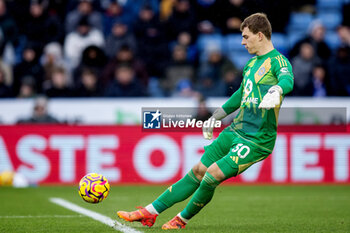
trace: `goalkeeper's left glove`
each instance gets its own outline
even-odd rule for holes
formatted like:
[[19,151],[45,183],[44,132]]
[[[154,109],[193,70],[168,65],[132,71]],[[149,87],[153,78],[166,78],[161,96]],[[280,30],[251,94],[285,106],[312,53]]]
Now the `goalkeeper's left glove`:
[[263,99],[259,105],[260,110],[261,108],[269,110],[269,109],[274,108],[279,105],[280,105],[281,100],[281,96],[283,93],[283,91],[281,87],[277,85],[273,85],[268,91],[263,98]]

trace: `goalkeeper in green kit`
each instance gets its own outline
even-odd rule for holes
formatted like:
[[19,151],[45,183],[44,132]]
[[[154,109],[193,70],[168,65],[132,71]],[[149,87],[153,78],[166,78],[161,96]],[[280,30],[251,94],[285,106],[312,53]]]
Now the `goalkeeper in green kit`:
[[[275,49],[271,41],[272,28],[265,14],[257,13],[246,18],[241,25],[242,37],[242,45],[252,54],[256,55],[248,61],[243,70],[243,80],[240,87],[221,108],[216,109],[209,121],[220,120],[239,108],[239,112],[230,126],[224,129],[212,143],[204,148],[205,152],[199,162],[180,180],[171,186],[153,202],[144,208],[131,212],[117,211],[119,217],[129,222],[138,221],[147,226],[151,227],[159,214],[176,203],[183,201],[193,195],[184,210],[162,226],[163,230],[185,228],[187,222],[209,203],[217,186],[225,180],[238,175],[255,163],[263,160],[271,154],[275,144],[279,109],[284,95],[292,91],[293,87],[293,77],[292,68],[288,60]],[[203,128],[203,134],[206,139],[211,139],[213,134],[213,127]]]

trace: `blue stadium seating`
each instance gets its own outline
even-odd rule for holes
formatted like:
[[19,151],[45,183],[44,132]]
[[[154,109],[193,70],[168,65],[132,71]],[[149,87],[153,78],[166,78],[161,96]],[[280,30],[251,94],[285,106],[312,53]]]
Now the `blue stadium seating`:
[[328,31],[325,35],[325,42],[329,45],[332,50],[334,50],[338,48],[341,44],[341,43],[340,39],[338,35],[335,31]]
[[302,39],[306,37],[306,34],[304,32],[296,31],[289,31],[288,34],[287,38],[289,49],[292,49],[295,44]]
[[307,13],[293,13],[290,15],[289,26],[288,31],[292,31],[299,30],[297,31],[307,32],[308,27],[311,22],[313,21],[313,17],[311,14]]
[[231,52],[233,53],[228,54],[228,58],[233,62],[236,67],[242,70],[249,59],[253,57],[254,56],[250,55],[247,51],[243,52],[235,52],[237,53]]
[[207,53],[207,49],[211,47],[216,47],[220,50],[223,51],[225,51],[225,45],[223,37],[221,34],[203,34],[199,36],[197,40],[197,47],[200,54],[200,60],[202,61],[206,59],[208,55]]
[[228,51],[228,52],[235,51],[245,51],[245,48],[242,44],[241,46],[242,39],[242,35],[239,33],[235,34],[230,34],[226,36],[225,41],[226,47]]
[[341,24],[342,20],[342,15],[340,12],[336,11],[322,11],[317,13],[317,19],[321,20],[326,29],[331,30],[335,29],[335,28]]
[[317,0],[316,6],[317,10],[317,11],[324,10],[322,11],[331,10],[341,10],[343,2],[345,2],[342,0]]
[[275,48],[281,53],[284,55],[287,55],[289,47],[289,46],[286,35],[285,35],[281,33],[273,33],[271,38]]

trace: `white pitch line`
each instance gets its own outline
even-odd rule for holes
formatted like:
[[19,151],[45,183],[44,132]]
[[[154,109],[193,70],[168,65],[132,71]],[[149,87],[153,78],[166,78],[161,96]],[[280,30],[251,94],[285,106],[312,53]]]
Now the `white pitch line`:
[[111,227],[121,232],[126,233],[143,233],[130,227],[124,225],[115,220],[112,219],[108,217],[93,211],[84,208],[65,200],[60,198],[50,198],[50,201],[56,204],[66,208],[70,210],[89,217],[93,219]]
[[85,217],[87,216],[79,215],[37,215],[39,216],[31,215],[26,215],[18,216],[12,215],[14,216],[8,215],[10,216],[0,216],[0,219],[6,219],[27,218],[78,218]]

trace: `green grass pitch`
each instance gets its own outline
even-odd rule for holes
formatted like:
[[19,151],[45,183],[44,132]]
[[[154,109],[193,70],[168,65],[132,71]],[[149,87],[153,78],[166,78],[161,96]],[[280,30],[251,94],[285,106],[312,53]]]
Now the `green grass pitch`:
[[[206,232],[210,233],[231,232],[330,232],[350,232],[350,186],[312,186],[222,186],[218,187],[211,203],[189,222],[184,232]],[[88,232],[117,232],[116,230],[92,219],[49,202],[49,197],[59,197],[91,210],[102,214],[121,222],[115,215],[116,210],[133,210],[135,206],[148,204],[164,190],[165,186],[112,186],[108,198],[100,204],[93,204],[85,203],[78,195],[77,187],[68,186],[62,187],[47,186],[19,189],[0,187],[0,232],[12,233],[10,232],[65,232],[69,233]],[[163,232],[160,226],[179,212],[186,204],[180,203],[169,209],[159,216],[155,225],[151,228],[144,227],[139,223],[126,223],[126,225],[143,232]]]

